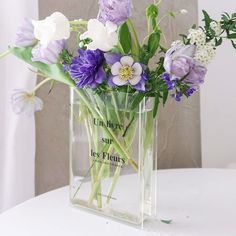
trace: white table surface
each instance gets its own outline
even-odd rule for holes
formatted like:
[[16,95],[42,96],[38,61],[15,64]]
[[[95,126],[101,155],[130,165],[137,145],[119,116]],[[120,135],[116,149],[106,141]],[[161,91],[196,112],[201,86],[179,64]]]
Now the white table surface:
[[[145,224],[145,229],[141,230],[133,226],[95,215],[71,206],[68,200],[68,187],[62,188],[45,194],[30,200],[12,209],[0,214],[0,236],[109,236],[147,236],[151,235],[160,236],[236,236],[236,170],[194,169],[188,169],[186,170],[166,170],[158,172],[158,195],[159,211],[157,219]],[[160,219],[168,220],[173,219],[172,224],[163,224]]]

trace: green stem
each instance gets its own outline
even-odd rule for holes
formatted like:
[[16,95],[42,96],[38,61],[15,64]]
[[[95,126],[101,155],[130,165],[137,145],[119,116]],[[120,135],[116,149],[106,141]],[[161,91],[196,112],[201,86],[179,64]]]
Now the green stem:
[[[117,138],[116,136],[111,129],[105,126],[106,127],[103,127],[105,133],[112,139],[113,139],[113,145],[116,150],[120,155],[121,156],[126,157],[135,171],[138,171],[138,166],[136,162],[131,158],[129,154],[124,148]],[[102,114],[92,106],[91,105],[84,94],[83,94],[82,90],[78,89],[75,89],[76,93],[80,96],[81,99],[88,108],[93,115],[98,118],[102,120],[104,120],[104,118]]]
[[[120,176],[121,171],[122,167],[123,166],[117,166],[115,173],[113,177],[113,179],[108,191],[106,203],[109,204],[110,201],[115,187]],[[129,143],[127,143],[126,147],[130,148],[129,147],[131,146],[135,136],[134,134],[133,136],[129,141]],[[134,122],[135,118],[129,123]],[[126,135],[129,130],[129,127],[128,130],[127,129],[126,133]],[[135,127],[134,133],[135,135],[136,129]]]
[[117,104],[116,99],[113,93],[111,93],[111,95],[114,105],[117,118],[119,123],[121,124],[121,120],[118,110],[118,108]]
[[139,61],[140,50],[140,46],[138,36],[134,25],[131,19],[129,18],[127,22],[128,25],[131,32],[133,36],[132,52],[132,53],[137,61],[138,59]]
[[34,89],[32,92],[32,94],[35,94],[37,90],[45,84],[52,80],[52,78],[48,78],[46,79],[45,79],[38,84]]
[[106,203],[109,204],[110,201],[114,190],[118,180],[119,179],[122,167],[120,164],[119,166],[117,166],[115,173],[113,177],[112,183],[108,191]]
[[[98,174],[95,181],[92,191],[89,197],[88,204],[89,205],[91,205],[95,196],[98,194],[98,190],[101,182],[101,180],[103,176],[104,171],[107,164],[108,163],[104,160],[101,166]],[[109,153],[111,152],[113,148],[112,145],[111,145],[108,150],[108,154]]]
[[0,54],[0,59],[3,58],[11,53],[10,50],[6,50],[6,51]]
[[87,25],[88,23],[88,21],[82,20],[73,20],[75,21],[70,21],[70,25],[73,26],[83,25]]

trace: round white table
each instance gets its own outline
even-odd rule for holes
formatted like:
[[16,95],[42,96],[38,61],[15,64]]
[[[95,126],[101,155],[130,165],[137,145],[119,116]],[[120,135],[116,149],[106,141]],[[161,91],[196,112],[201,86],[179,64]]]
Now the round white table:
[[[142,230],[136,227],[119,222],[78,209],[71,206],[68,199],[68,187],[63,188],[41,195],[5,212],[0,215],[0,235],[3,236],[101,236],[126,236],[147,236],[151,235],[160,236],[236,236],[236,170],[196,169],[181,169],[179,170],[166,170],[158,171],[158,218],[145,224],[145,229]],[[173,220],[171,224],[165,224],[160,220],[169,220]]]

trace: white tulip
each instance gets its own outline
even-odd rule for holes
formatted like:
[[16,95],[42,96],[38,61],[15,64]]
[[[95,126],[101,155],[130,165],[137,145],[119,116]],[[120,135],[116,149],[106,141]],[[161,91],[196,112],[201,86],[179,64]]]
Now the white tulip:
[[68,39],[70,36],[70,23],[68,19],[63,14],[59,12],[55,12],[50,16],[40,21],[33,21],[34,29],[34,34],[35,38],[39,40],[42,45],[46,47],[52,41],[57,40]]
[[101,51],[108,52],[118,44],[117,26],[117,25],[109,21],[107,21],[105,25],[98,20],[96,19],[92,19],[88,21],[88,29],[85,33],[80,36],[80,39],[83,40],[88,38],[92,40],[92,42],[87,45],[88,50],[93,50],[100,49]]

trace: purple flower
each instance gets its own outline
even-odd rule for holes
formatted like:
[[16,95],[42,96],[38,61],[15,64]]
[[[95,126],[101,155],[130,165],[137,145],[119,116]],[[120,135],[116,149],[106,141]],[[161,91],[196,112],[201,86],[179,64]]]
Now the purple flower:
[[181,100],[182,95],[183,97],[183,93],[181,92],[176,92],[176,94],[172,94],[171,96],[178,102],[182,101]]
[[183,45],[177,44],[167,51],[164,62],[164,67],[167,73],[169,73],[172,81],[178,79],[176,80],[183,79],[185,76],[186,78],[182,81],[186,83],[191,87],[195,87],[204,82],[204,78],[206,74],[207,70],[205,66],[193,59],[195,53],[196,47],[195,45]]
[[189,97],[192,95],[194,95],[192,94],[198,90],[194,88],[189,88],[186,92],[186,96]]
[[192,86],[198,86],[203,83],[204,83],[204,79],[207,72],[207,68],[203,65],[195,61],[194,60],[194,64],[193,64],[191,69],[188,75],[184,81],[184,82],[188,83]]
[[133,58],[129,56],[121,56],[118,54],[112,53],[108,53],[105,55],[107,63],[111,66],[111,75],[108,80],[108,84],[110,87],[119,86],[130,85],[135,89],[140,91],[144,91],[146,90],[145,85],[145,83],[148,79],[147,75],[146,75],[144,66],[141,64],[136,62],[135,63]]
[[32,61],[38,61],[47,64],[56,64],[59,58],[60,53],[66,48],[66,41],[64,40],[59,40],[55,41],[51,41],[46,48],[43,45],[39,44],[32,49]]
[[122,24],[124,22],[131,16],[133,8],[132,1],[130,0],[99,0],[99,13],[98,18],[101,22],[105,23],[106,21],[110,21],[118,25]]
[[15,45],[18,47],[24,47],[34,45],[36,42],[36,40],[34,36],[34,27],[32,23],[32,20],[28,18],[25,18],[23,23],[22,25],[18,30],[16,34]]
[[72,78],[76,83],[77,87],[81,88],[85,87],[96,88],[97,85],[101,84],[105,80],[106,76],[103,66],[105,60],[103,52],[98,49],[96,50],[83,50],[79,49],[78,52],[79,52],[79,56],[78,57],[74,57],[70,66],[69,67],[69,72]]
[[170,74],[166,73],[165,72],[162,76],[162,79],[166,82],[168,89],[168,91],[172,90],[174,88],[175,84],[174,80],[171,80],[170,78]]
[[168,50],[165,57],[164,63],[164,67],[167,73],[171,74],[171,79],[180,79],[187,75],[191,70],[193,63],[194,65],[194,61],[193,57],[196,49],[196,45],[186,45],[188,46],[177,44]]

